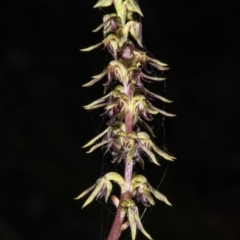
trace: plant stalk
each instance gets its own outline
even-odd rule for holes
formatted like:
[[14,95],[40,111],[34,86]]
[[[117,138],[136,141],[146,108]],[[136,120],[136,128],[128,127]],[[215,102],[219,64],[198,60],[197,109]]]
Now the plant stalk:
[[[125,158],[124,169],[125,191],[122,193],[120,199],[116,214],[111,228],[108,236],[107,240],[118,240],[121,234],[121,227],[124,221],[126,213],[122,210],[122,208],[121,203],[125,200],[131,198],[130,185],[132,177],[133,163],[133,161],[130,161],[129,164]],[[125,117],[125,121],[126,133],[128,133],[132,132],[133,128],[133,117],[131,112],[129,112]],[[127,91],[127,94],[129,98],[130,99],[132,95],[131,91]]]
[[[152,105],[150,99],[155,98],[167,102],[172,102],[159,95],[148,91],[145,87],[145,81],[161,81],[163,78],[153,76],[145,74],[149,65],[161,71],[167,70],[167,64],[161,62],[149,56],[143,51],[142,36],[142,25],[137,14],[143,16],[139,6],[136,0],[98,0],[97,4],[93,7],[107,7],[113,4],[117,13],[105,14],[103,18],[103,22],[94,32],[103,28],[104,37],[103,41],[87,48],[82,49],[82,51],[89,51],[97,48],[102,45],[113,55],[113,59],[101,74],[93,76],[91,81],[82,86],[89,87],[96,83],[104,77],[108,79],[104,88],[104,94],[106,94],[111,86],[111,92],[104,96],[85,106],[84,109],[91,110],[103,107],[106,113],[110,118],[110,125],[103,131],[82,147],[88,147],[92,145],[87,154],[102,146],[106,148],[114,157],[113,162],[117,162],[122,161],[124,166],[124,172],[123,176],[116,172],[110,172],[99,178],[95,184],[79,195],[76,199],[80,199],[91,192],[83,207],[89,204],[95,198],[105,197],[106,203],[111,194],[112,188],[112,181],[118,184],[121,189],[121,194],[117,197],[113,195],[112,200],[117,209],[107,240],[119,240],[122,231],[128,227],[130,228],[132,239],[136,239],[137,228],[149,239],[153,239],[143,227],[140,218],[138,208],[135,202],[141,202],[144,206],[155,204],[152,195],[171,206],[171,204],[166,197],[156,189],[151,186],[143,175],[136,174],[132,177],[134,164],[138,161],[143,169],[144,167],[144,161],[140,156],[145,155],[154,164],[159,165],[155,155],[158,155],[167,160],[172,161],[176,158],[168,154],[156,146],[152,141],[150,135],[155,136],[150,126],[145,121],[152,120],[152,114],[162,113],[165,116],[175,116]],[[101,142],[97,141],[102,138]]]

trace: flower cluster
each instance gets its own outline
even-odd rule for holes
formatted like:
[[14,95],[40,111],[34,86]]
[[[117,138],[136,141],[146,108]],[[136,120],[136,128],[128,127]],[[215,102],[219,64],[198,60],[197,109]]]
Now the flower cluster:
[[[156,157],[156,155],[172,162],[175,158],[157,147],[151,138],[156,136],[147,122],[153,119],[152,115],[159,114],[170,117],[176,116],[158,108],[152,104],[151,99],[157,99],[167,103],[172,102],[164,97],[150,91],[146,87],[146,83],[153,81],[163,81],[166,79],[160,77],[152,76],[149,70],[149,66],[156,68],[159,71],[164,71],[168,69],[167,64],[162,62],[147,55],[143,48],[142,39],[142,26],[138,15],[143,16],[138,3],[134,0],[99,0],[94,7],[107,7],[113,5],[116,11],[115,13],[106,14],[103,18],[103,23],[92,31],[96,32],[102,29],[104,38],[101,42],[90,47],[81,50],[84,51],[89,51],[102,46],[112,55],[113,59],[103,71],[103,72],[92,77],[91,81],[83,85],[83,87],[89,87],[105,78],[104,89],[104,96],[85,106],[85,110],[92,110],[98,108],[103,108],[104,114],[109,117],[108,127],[101,133],[88,142],[84,147],[91,147],[88,154],[100,147],[104,147],[113,157],[112,162],[115,163],[123,162],[128,169],[124,175],[124,178],[117,173],[111,172],[98,179],[94,185],[86,190],[75,199],[79,199],[91,192],[83,207],[87,205],[95,198],[105,197],[106,203],[112,191],[112,181],[116,182],[121,188],[121,194],[120,199],[113,195],[111,198],[116,207],[120,209],[121,215],[122,223],[118,231],[112,230],[108,238],[112,240],[118,239],[121,231],[130,226],[133,240],[136,236],[136,228],[139,228],[147,238],[152,239],[144,229],[139,218],[138,209],[134,201],[140,202],[145,206],[154,205],[155,203],[153,196],[157,199],[171,205],[165,196],[151,186],[143,175],[132,175],[132,166],[138,162],[143,169],[144,167],[145,156],[156,165],[160,165]],[[123,223],[126,215],[127,221]]]

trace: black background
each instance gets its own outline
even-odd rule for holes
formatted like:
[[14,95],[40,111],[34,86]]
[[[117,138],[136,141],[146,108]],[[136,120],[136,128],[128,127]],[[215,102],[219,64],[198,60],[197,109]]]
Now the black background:
[[[102,49],[87,53],[82,53],[78,50],[102,41],[101,33],[95,34],[90,31],[100,24],[104,11],[93,9],[95,1],[47,0],[26,2],[10,0],[3,5],[0,10],[1,37],[0,72],[1,105],[0,110],[1,147],[0,172],[0,240],[45,240],[82,239],[86,240],[105,239],[112,219],[112,214],[97,200],[81,211],[83,200],[74,202],[73,198],[96,181],[100,176],[102,167],[112,169],[109,158],[102,156],[101,149],[89,155],[80,147],[96,134],[96,128],[104,129],[99,110],[90,114],[81,107],[100,97],[102,93],[102,87],[100,83],[91,88],[82,88],[81,85],[89,81],[91,76],[101,72],[111,58]],[[147,50],[157,58],[170,64],[171,70],[164,74],[168,78],[165,89],[163,83],[155,84],[152,89],[159,93],[167,92],[167,97],[174,100],[173,104],[165,106],[168,111],[178,114],[176,118],[166,118],[164,128],[160,117],[153,123],[158,137],[158,145],[167,147],[168,151],[178,158],[174,163],[168,164],[160,159],[162,167],[156,167],[151,164],[146,165],[146,175],[153,186],[157,186],[162,178],[166,169],[166,174],[159,190],[165,194],[173,204],[172,208],[158,202],[146,219],[144,226],[154,239],[170,240],[222,240],[226,239],[233,240],[240,238],[240,180],[239,125],[239,100],[240,81],[239,77],[240,51],[240,2],[236,0],[198,0],[194,1],[184,0],[140,0],[139,3],[144,14],[143,22],[143,39]],[[140,232],[137,239],[145,239]],[[166,135],[165,141],[163,134],[165,129]]]

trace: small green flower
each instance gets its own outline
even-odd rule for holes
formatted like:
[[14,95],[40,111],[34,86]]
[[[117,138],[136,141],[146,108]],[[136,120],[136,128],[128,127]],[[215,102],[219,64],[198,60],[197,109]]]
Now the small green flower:
[[83,52],[90,51],[96,49],[102,45],[104,45],[104,46],[109,52],[113,54],[114,58],[116,58],[116,52],[118,48],[119,42],[118,38],[115,34],[111,34],[107,36],[103,41],[99,43],[94,45],[87,48],[81,49],[81,51],[85,51]]
[[[123,207],[127,209],[127,214],[128,222],[127,226],[129,224],[131,231],[132,240],[135,240],[136,238],[136,233],[137,227],[148,239],[152,239],[150,235],[146,232],[141,222],[139,215],[138,209],[133,200],[130,199],[126,199],[128,200],[123,201],[121,205]],[[123,226],[122,231],[124,228]]]
[[167,64],[160,61],[151,57],[147,56],[146,53],[144,53],[136,51],[135,53],[134,51],[135,56],[135,60],[134,58],[135,64],[133,65],[138,66],[139,63],[147,73],[148,72],[147,65],[148,64],[149,64],[154,67],[161,71],[164,71],[169,69]]
[[109,65],[103,71],[103,72],[99,74],[92,77],[93,79],[89,82],[83,85],[83,87],[88,87],[93,85],[99,81],[104,77],[107,76],[107,82],[103,85],[105,85],[104,94],[106,93],[109,87],[113,81],[117,81],[117,79],[120,83],[124,83],[128,78],[127,77],[127,71],[122,63],[118,61],[114,60],[109,63]]
[[85,145],[83,146],[84,148],[90,146],[95,143],[99,138],[103,137],[101,142],[94,145],[87,153],[90,153],[99,147],[107,144],[107,151],[110,151],[115,158],[112,162],[121,161],[124,157],[129,162],[133,160],[138,162],[142,162],[141,154],[144,153],[148,156],[151,161],[157,165],[160,165],[157,160],[152,150],[157,154],[167,160],[172,161],[176,158],[171,156],[156,146],[151,140],[149,135],[145,132],[139,132],[135,133],[135,132],[126,133],[125,125],[121,122],[117,122],[107,128],[101,133],[90,141]]
[[103,31],[104,37],[106,37],[108,33],[113,33],[117,30],[122,27],[122,21],[120,17],[117,14],[113,13],[112,14],[108,14],[104,15],[103,19],[103,23],[99,25],[96,29],[93,30],[93,32],[96,32],[102,29],[103,27]]
[[133,195],[137,200],[142,202],[145,207],[149,206],[149,202],[151,205],[155,205],[155,202],[151,195],[152,194],[159,200],[165,202],[167,205],[172,206],[172,205],[168,200],[165,195],[164,195],[157,190],[155,189],[148,183],[146,178],[142,175],[136,175],[132,178],[131,183],[132,191]]
[[77,197],[75,198],[76,200],[80,199],[92,191],[92,192],[82,207],[83,208],[89,204],[95,198],[100,198],[104,196],[105,198],[106,203],[108,199],[112,190],[112,185],[111,181],[113,181],[117,183],[120,187],[122,192],[124,190],[125,184],[124,180],[123,179],[119,174],[114,172],[109,172],[111,173],[108,173],[103,177],[97,180],[97,181],[94,185],[87,189]]

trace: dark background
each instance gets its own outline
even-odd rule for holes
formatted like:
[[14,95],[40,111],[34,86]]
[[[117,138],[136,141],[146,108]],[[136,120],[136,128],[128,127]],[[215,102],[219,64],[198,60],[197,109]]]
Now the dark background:
[[[95,34],[90,31],[100,24],[104,11],[93,9],[94,0],[82,1],[47,0],[26,2],[10,0],[0,8],[1,41],[0,70],[0,91],[1,103],[0,112],[1,146],[0,169],[0,240],[72,240],[79,239],[88,240],[105,239],[113,216],[103,205],[103,201],[95,201],[85,209],[80,210],[84,200],[74,201],[74,197],[93,184],[100,175],[107,170],[115,169],[121,171],[121,166],[111,167],[110,157],[102,157],[101,149],[88,156],[81,146],[95,136],[96,132],[106,127],[101,122],[100,111],[95,111],[90,114],[81,107],[102,95],[102,87],[100,83],[91,88],[81,88],[82,84],[90,80],[91,76],[101,72],[111,58],[101,49],[88,53],[80,53],[79,49],[100,42],[102,38],[101,33]],[[175,100],[173,104],[165,106],[166,110],[177,114],[177,118],[167,118],[164,125],[162,117],[158,117],[154,123],[159,145],[167,148],[178,160],[170,164],[160,159],[162,167],[156,167],[151,164],[146,164],[146,175],[155,188],[163,178],[159,191],[165,193],[173,205],[171,209],[158,201],[152,211],[147,211],[143,218],[146,230],[156,239],[169,240],[231,240],[240,239],[240,187],[239,116],[239,101],[240,81],[239,77],[240,59],[240,2],[236,0],[210,0],[206,1],[174,0],[140,0],[139,3],[144,14],[143,23],[143,39],[147,50],[157,58],[170,64],[171,69],[165,75],[168,79],[164,88],[164,82],[151,86],[154,91],[160,93],[167,92],[166,97]],[[137,239],[145,239],[140,232]],[[112,212],[116,210],[109,203]]]

